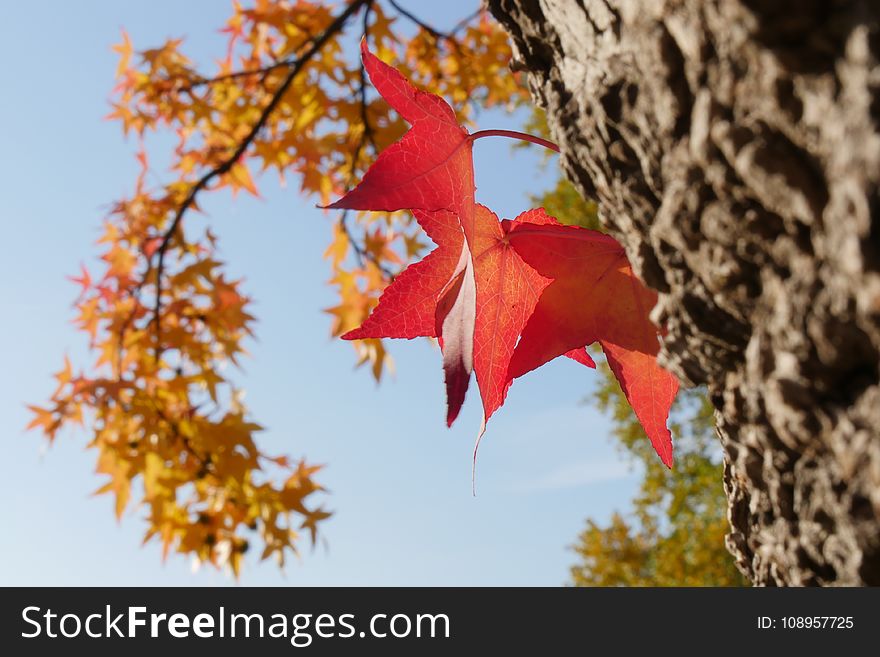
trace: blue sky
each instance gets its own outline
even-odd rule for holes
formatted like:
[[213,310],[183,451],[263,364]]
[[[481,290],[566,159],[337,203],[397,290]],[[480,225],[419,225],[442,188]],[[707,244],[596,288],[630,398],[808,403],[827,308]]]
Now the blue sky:
[[[504,408],[492,420],[479,452],[476,498],[470,494],[471,452],[481,413],[474,389],[454,429],[446,430],[439,353],[425,341],[391,343],[398,373],[377,387],[366,370],[354,370],[351,346],[329,338],[329,318],[320,310],[335,303],[322,253],[329,239],[331,220],[291,187],[280,189],[273,178],[262,182],[263,200],[216,195],[203,204],[220,241],[222,255],[256,301],[258,338],[241,373],[253,417],[267,428],[260,442],[270,451],[328,465],[319,478],[331,490],[324,503],[336,513],[325,525],[322,542],[280,573],[274,563],[247,562],[240,582],[255,585],[564,585],[573,556],[568,548],[588,517],[604,522],[614,509],[624,509],[638,481],[608,437],[609,421],[582,402],[596,375],[562,358],[515,383]],[[29,418],[23,404],[45,401],[64,354],[85,363],[85,340],[71,325],[75,287],[64,278],[94,260],[99,225],[111,201],[130,193],[135,177],[134,142],[123,139],[119,125],[103,121],[117,59],[110,49],[124,25],[137,48],[151,47],[169,36],[187,36],[187,53],[206,66],[224,49],[217,31],[231,9],[227,2],[93,1],[86,3],[17,3],[5,6],[0,37],[5,93],[0,108],[0,214],[6,246],[0,265],[4,305],[0,391],[0,439],[4,440],[0,493],[6,504],[0,540],[0,585],[226,585],[234,582],[209,567],[194,573],[188,560],[173,556],[163,565],[157,544],[140,545],[144,529],[140,509],[131,509],[119,524],[113,518],[111,498],[90,496],[99,485],[86,432],[66,432],[49,449],[39,435],[22,431]],[[510,148],[510,141],[483,139],[476,144],[477,198],[507,218],[528,207],[528,195],[551,185],[556,161],[542,172],[538,150]],[[448,26],[472,10],[477,0],[444,3],[408,3],[440,27]],[[489,112],[479,117],[479,128],[519,128],[517,119]]]

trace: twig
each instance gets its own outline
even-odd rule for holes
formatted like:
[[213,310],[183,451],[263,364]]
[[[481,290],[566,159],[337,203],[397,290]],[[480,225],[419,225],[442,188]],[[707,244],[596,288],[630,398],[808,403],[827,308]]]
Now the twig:
[[197,81],[187,85],[174,89],[174,91],[181,92],[189,92],[199,87],[216,83],[246,77],[258,75],[265,75],[275,70],[290,67],[296,60],[296,58],[289,58],[268,65],[260,68],[237,71],[209,78],[202,78]]
[[183,445],[186,452],[198,463],[200,472],[214,472],[214,467],[213,455],[209,452],[203,458],[194,448],[189,438],[180,431],[178,423],[168,417],[153,399],[149,398],[150,403],[161,420],[163,420],[170,428],[173,437],[179,439]]
[[[355,175],[358,158],[367,141],[373,146],[374,151],[377,150],[371,125],[369,121],[367,99],[367,78],[363,59],[360,59],[359,72],[359,84],[358,91],[360,116],[362,124],[362,134],[353,154],[348,186],[352,183]],[[369,18],[374,0],[369,0],[364,11],[362,27],[362,39],[367,40],[369,36]]]
[[437,40],[446,40],[456,44],[455,35],[466,26],[475,18],[482,14],[483,9],[479,8],[474,12],[461,20],[448,32],[442,32],[419,18],[412,13],[401,6],[394,0],[388,0],[390,5],[399,13],[424,30]]
[[[190,93],[195,89],[204,86],[235,79],[257,75],[261,75],[264,82],[268,74],[275,70],[288,67],[294,64],[299,56],[298,52],[296,55],[280,60],[259,68],[248,69],[227,73],[210,78],[206,78],[199,76],[198,80],[189,84],[174,88],[172,91]],[[308,38],[301,44],[300,48],[313,41],[315,37],[309,33]],[[168,79],[173,81],[173,77]],[[367,0],[371,2],[374,0]]]
[[455,35],[470,23],[475,18],[482,14],[483,9],[479,8],[474,12],[460,20],[450,31],[446,32],[441,31],[419,18],[396,2],[396,0],[388,0],[390,5],[400,14],[427,32],[436,40],[445,40],[451,42],[457,49],[458,45]]
[[394,0],[388,0],[390,5],[399,13],[423,29],[436,39],[443,39],[450,40],[454,38],[450,33],[445,33],[438,30],[417,17],[413,14],[401,6]]
[[461,20],[448,32],[442,32],[419,18],[396,2],[396,0],[388,0],[389,4],[400,14],[427,32],[434,40],[434,45],[441,41],[446,41],[451,45],[456,52],[461,53],[461,47],[455,35],[465,27],[475,18],[484,11],[481,7],[471,14]]
[[202,78],[190,84],[175,88],[174,91],[181,92],[189,92],[199,87],[220,82],[246,77],[258,75],[264,75],[277,69],[286,68],[295,62],[297,58],[291,58],[276,62],[260,68],[237,71],[209,78]]
[[481,6],[471,14],[467,16],[462,19],[450,30],[449,34],[454,35],[458,32],[465,28],[468,24],[476,18],[480,16],[485,10]]

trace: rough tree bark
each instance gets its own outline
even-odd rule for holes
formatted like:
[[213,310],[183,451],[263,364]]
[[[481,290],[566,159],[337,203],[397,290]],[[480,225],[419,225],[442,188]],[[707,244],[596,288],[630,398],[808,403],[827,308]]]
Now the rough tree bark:
[[561,146],[564,170],[584,195],[599,200],[601,220],[623,242],[642,279],[661,294],[653,318],[668,329],[661,358],[686,384],[708,384],[725,456],[724,475],[731,526],[727,544],[744,573],[757,585],[880,585],[880,167],[880,3],[875,0],[489,0],[490,9],[510,33],[517,53],[512,66],[527,71],[534,98],[546,109],[551,130]]

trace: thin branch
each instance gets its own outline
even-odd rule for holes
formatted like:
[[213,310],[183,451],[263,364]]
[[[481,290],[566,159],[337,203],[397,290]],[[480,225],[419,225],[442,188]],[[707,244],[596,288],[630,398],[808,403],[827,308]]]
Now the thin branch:
[[359,266],[363,266],[368,256],[366,251],[355,239],[348,222],[349,210],[343,210],[340,215],[338,220],[338,224],[340,228],[345,235],[349,243],[353,248]]
[[[352,184],[356,171],[357,161],[368,140],[373,149],[377,150],[372,129],[369,120],[367,98],[367,77],[363,59],[359,57],[359,85],[358,89],[360,118],[362,125],[362,134],[353,154],[349,181],[348,185]],[[368,0],[363,16],[362,29],[362,40],[367,40],[369,36],[369,18],[374,0]]]
[[193,205],[197,196],[215,178],[229,172],[253,142],[261,131],[300,71],[343,26],[350,17],[372,0],[353,0],[346,8],[328,27],[324,32],[313,40],[311,46],[295,61],[289,64],[290,69],[286,77],[274,94],[257,121],[232,154],[220,164],[203,175],[190,189],[186,197],[178,209],[170,226],[165,233],[157,251],[158,257],[156,272],[156,296],[153,314],[156,325],[156,344],[155,355],[158,362],[162,351],[161,334],[162,279],[164,271],[164,259],[172,240],[176,234],[186,213]]
[[454,35],[463,29],[472,21],[479,16],[484,13],[485,9],[480,7],[471,14],[467,16],[462,19],[450,30],[449,34]]
[[457,45],[455,35],[470,23],[474,19],[480,15],[484,10],[480,7],[474,12],[461,20],[448,32],[442,32],[419,18],[403,7],[395,0],[388,0],[389,4],[400,14],[427,32],[437,40],[447,40]]
[[198,472],[203,473],[196,476],[201,479],[206,474],[215,472],[214,459],[213,454],[209,452],[204,457],[198,453],[192,445],[192,441],[180,431],[179,424],[165,413],[152,397],[147,397],[147,401],[161,420],[167,424],[170,429],[171,436],[180,441],[183,446],[186,453],[198,464],[199,468]]
[[[174,88],[173,91],[178,92],[190,93],[197,88],[208,85],[214,84],[220,82],[258,75],[262,76],[261,82],[264,82],[269,73],[275,70],[289,67],[295,63],[299,57],[298,51],[295,55],[272,63],[262,67],[237,71],[219,75],[209,78],[199,76],[198,80],[182,86]],[[308,37],[298,48],[298,49],[312,42],[315,38],[313,34],[308,33]],[[170,80],[174,80],[173,76]],[[371,2],[374,0],[367,0]]]
[[260,68],[237,71],[209,78],[203,78],[184,86],[174,89],[174,91],[181,92],[189,92],[199,87],[220,82],[258,75],[265,75],[275,70],[290,67],[296,60],[295,58],[281,60]]
[[394,0],[388,0],[390,5],[399,13],[427,32],[436,39],[443,39],[450,40],[454,38],[451,33],[445,33],[438,30],[417,17],[413,14],[401,6]]

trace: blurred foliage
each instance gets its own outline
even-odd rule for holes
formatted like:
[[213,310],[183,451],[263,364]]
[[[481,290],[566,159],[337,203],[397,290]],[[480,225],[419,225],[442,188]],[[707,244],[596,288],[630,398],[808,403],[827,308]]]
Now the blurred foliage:
[[555,188],[542,196],[532,197],[532,203],[543,207],[548,214],[556,218],[562,223],[568,225],[575,225],[594,230],[602,230],[598,217],[598,211],[597,204],[593,201],[584,199],[567,179],[560,177],[556,184]]
[[724,537],[728,529],[726,514],[727,505],[721,479],[720,449],[714,430],[713,409],[702,389],[680,391],[669,419],[675,447],[675,464],[672,470],[666,468],[657,458],[608,367],[601,364],[602,381],[594,397],[600,409],[611,414],[615,425],[614,434],[624,452],[644,475],[629,514],[615,513],[607,527],[589,519],[574,548],[580,560],[571,568],[572,582],[579,586],[742,586],[748,584],[724,546]]
[[[319,465],[264,451],[257,438],[262,428],[251,416],[234,374],[256,329],[251,296],[242,281],[231,277],[219,254],[218,239],[199,213],[202,197],[219,192],[255,195],[275,178],[293,181],[301,193],[320,205],[342,194],[372,163],[378,153],[402,136],[407,125],[370,86],[355,45],[364,38],[374,51],[424,88],[449,98],[465,125],[480,108],[513,109],[528,97],[516,76],[507,71],[511,56],[506,33],[475,0],[471,12],[450,26],[431,26],[391,0],[312,1],[308,0],[254,0],[234,3],[221,33],[225,42],[213,64],[199,65],[188,56],[185,39],[172,38],[148,48],[136,47],[126,32],[114,49],[120,58],[108,118],[137,139],[139,172],[128,194],[111,205],[99,242],[99,259],[72,279],[79,285],[75,323],[91,349],[92,360],[83,367],[65,360],[48,401],[32,406],[31,424],[51,442],[67,426],[86,428],[103,483],[96,492],[114,496],[117,517],[133,507],[143,511],[146,540],[159,540],[165,555],[176,552],[237,574],[249,549],[281,563],[307,538],[313,542],[329,513],[320,506]],[[328,311],[334,336],[360,326],[393,276],[427,247],[426,241],[408,213],[330,213],[326,256],[337,301]],[[391,364],[381,339],[354,342],[357,359],[378,379]]]

